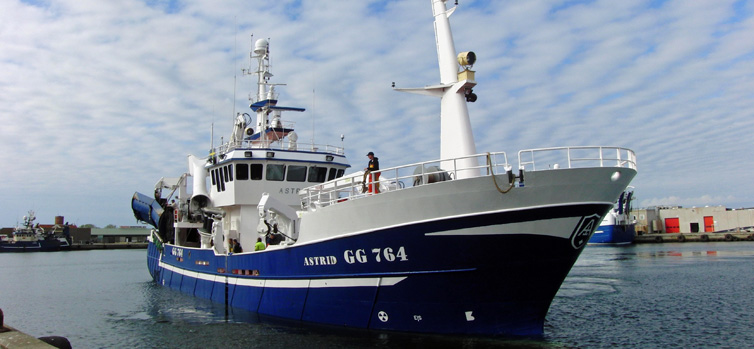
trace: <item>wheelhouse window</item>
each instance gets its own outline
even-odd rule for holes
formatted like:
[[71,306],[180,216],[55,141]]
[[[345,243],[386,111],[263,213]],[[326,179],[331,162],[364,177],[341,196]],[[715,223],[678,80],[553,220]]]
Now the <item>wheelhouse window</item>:
[[248,180],[249,178],[249,168],[248,164],[244,163],[239,163],[241,164],[236,164],[236,180]]
[[327,172],[328,168],[324,167],[319,167],[313,166],[309,168],[309,173],[308,180],[309,182],[320,183],[325,182],[327,176]]
[[330,168],[328,173],[328,177],[327,179],[328,181],[332,180],[336,178],[337,170],[336,168]]
[[211,173],[212,183],[216,188],[217,192],[221,192],[226,190],[225,189],[226,178],[223,172],[227,170],[227,165],[223,167],[215,168],[210,171]]
[[306,170],[307,170],[306,166],[302,166],[292,165],[288,167],[287,180],[287,181],[292,182],[304,182],[306,179]]
[[216,168],[211,170],[212,178],[212,183],[216,186],[216,190],[219,192],[225,191],[226,176],[224,176],[224,172],[227,171],[227,165],[222,167]]
[[221,170],[224,174],[224,178],[225,182],[227,182],[231,181],[231,176],[230,178],[228,166],[223,166],[221,169]]
[[283,181],[285,173],[285,165],[279,164],[268,164],[266,172],[266,179],[272,181]]
[[262,180],[263,178],[263,164],[250,164],[250,175],[251,180]]

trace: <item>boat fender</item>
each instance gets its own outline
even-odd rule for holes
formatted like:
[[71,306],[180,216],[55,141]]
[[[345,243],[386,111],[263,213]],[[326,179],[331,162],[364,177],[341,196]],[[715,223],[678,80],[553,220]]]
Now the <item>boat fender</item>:
[[53,347],[60,349],[71,349],[72,347],[69,340],[67,338],[60,336],[45,336],[43,337],[39,337],[38,339],[43,342]]
[[725,241],[733,241],[733,236],[730,234],[725,234]]
[[658,236],[656,237],[655,238],[655,242],[662,242],[662,237]]
[[709,241],[709,237],[705,234],[704,234],[702,235],[701,235],[700,239],[705,242]]
[[686,240],[685,236],[683,235],[679,235],[677,239],[679,243],[680,242],[685,242]]

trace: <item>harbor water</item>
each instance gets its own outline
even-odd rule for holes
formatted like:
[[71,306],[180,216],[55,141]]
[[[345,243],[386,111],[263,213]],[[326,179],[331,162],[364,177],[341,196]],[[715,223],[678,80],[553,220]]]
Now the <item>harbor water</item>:
[[259,317],[255,314],[232,309],[161,287],[151,282],[146,266],[146,250],[104,250],[37,253],[0,254],[0,306],[5,314],[5,323],[36,337],[54,335],[68,337],[74,348],[151,347],[182,348],[260,347],[269,348],[327,347],[331,348],[394,347],[486,348],[491,347],[565,348],[640,347],[749,347],[754,341],[754,299],[751,288],[754,283],[754,242],[712,242],[708,243],[681,243],[643,244],[620,247],[587,246],[552,303],[542,337],[510,339],[506,338],[466,337],[379,332],[310,325]]

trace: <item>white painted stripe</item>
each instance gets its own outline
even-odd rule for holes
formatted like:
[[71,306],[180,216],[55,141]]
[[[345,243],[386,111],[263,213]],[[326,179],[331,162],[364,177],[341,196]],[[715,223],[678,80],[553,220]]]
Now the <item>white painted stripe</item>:
[[265,287],[265,280],[263,279],[242,279],[238,278],[235,284],[238,285],[242,286],[259,287]]
[[309,285],[311,280],[307,279],[285,280],[267,279],[265,283],[265,287],[280,288],[307,288]]
[[536,235],[569,238],[573,228],[565,229],[561,227],[575,227],[582,217],[567,217],[562,218],[548,219],[532,221],[500,224],[485,226],[452,230],[425,234],[425,236],[461,236],[484,235]]
[[[330,288],[353,287],[363,287],[394,286],[408,277],[404,277],[342,278],[314,279],[264,279],[256,278],[252,279],[227,276],[228,285],[235,285],[257,287],[288,288]],[[202,273],[187,270],[160,261],[159,266],[167,270],[186,276],[198,279],[215,282],[225,283],[226,276]]]
[[381,279],[380,285],[383,286],[393,286],[397,284],[403,280],[407,278],[408,277],[385,277]]

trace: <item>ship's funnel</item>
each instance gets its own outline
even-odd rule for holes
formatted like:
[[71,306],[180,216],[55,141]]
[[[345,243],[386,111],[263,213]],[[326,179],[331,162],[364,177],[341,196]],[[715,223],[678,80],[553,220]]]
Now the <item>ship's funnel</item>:
[[204,161],[190,154],[188,158],[190,173],[193,179],[192,184],[192,195],[189,207],[190,216],[201,215],[202,213],[201,209],[210,205],[211,201],[206,188],[206,184],[207,172],[204,167]]

